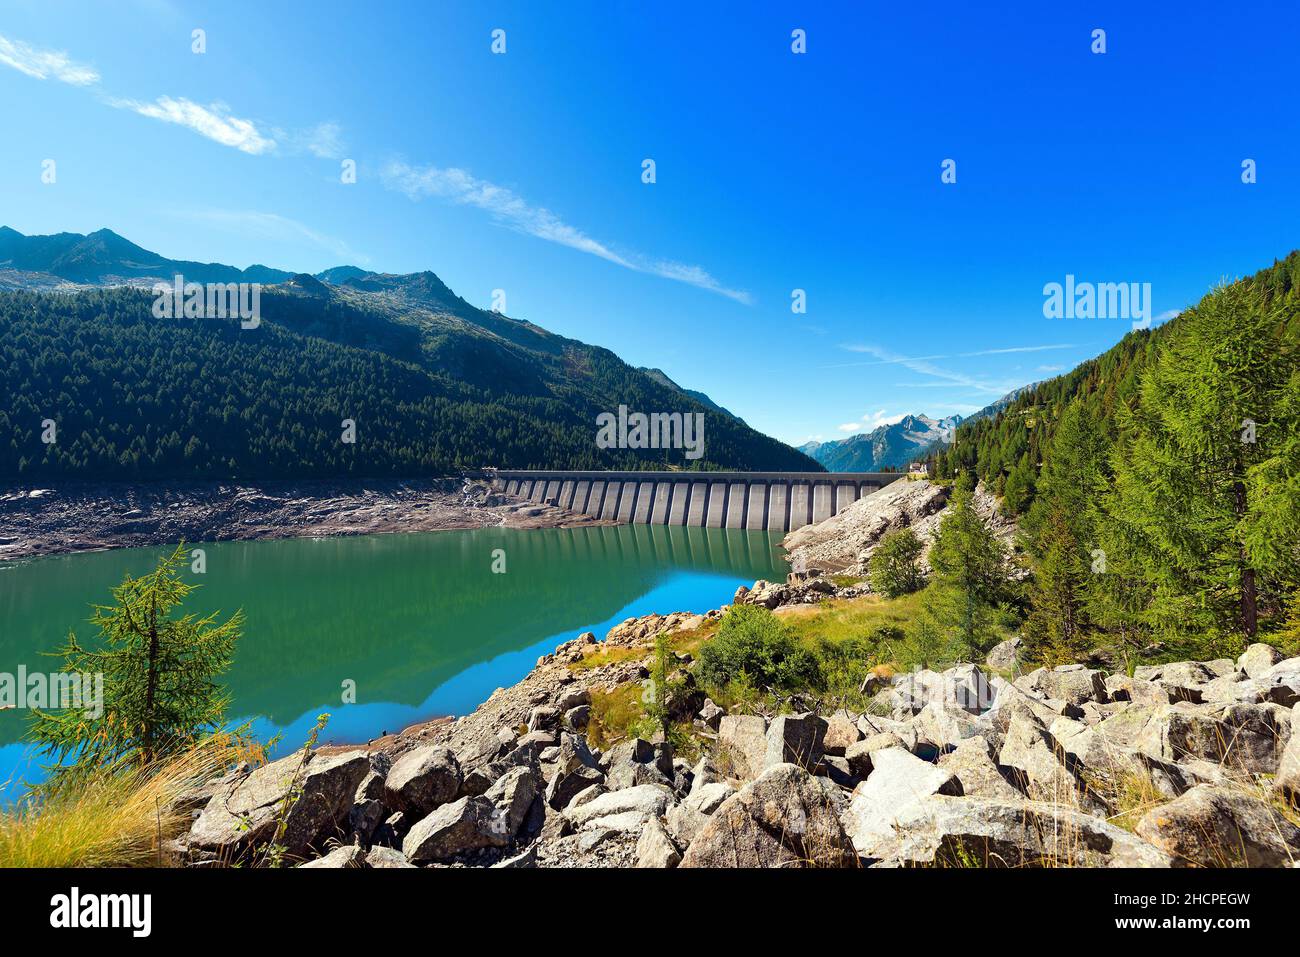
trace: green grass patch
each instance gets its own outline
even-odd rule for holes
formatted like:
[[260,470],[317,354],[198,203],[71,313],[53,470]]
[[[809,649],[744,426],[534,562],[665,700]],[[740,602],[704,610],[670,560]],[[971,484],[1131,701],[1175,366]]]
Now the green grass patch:
[[605,692],[596,690],[591,692],[591,711],[587,731],[589,745],[603,750],[625,738],[630,728],[645,720],[645,710],[642,700],[643,688],[635,681],[617,686],[613,691]]
[[892,599],[885,599],[873,594],[856,599],[834,600],[816,605],[798,606],[782,612],[778,616],[796,638],[806,641],[821,639],[836,642],[862,638],[877,632],[883,627],[905,628],[920,614],[923,593],[919,592]]

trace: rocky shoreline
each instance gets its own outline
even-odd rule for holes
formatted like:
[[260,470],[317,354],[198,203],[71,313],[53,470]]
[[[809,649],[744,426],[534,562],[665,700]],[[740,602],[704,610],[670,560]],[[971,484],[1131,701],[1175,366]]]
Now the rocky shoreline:
[[0,491],[0,560],[186,542],[299,538],[493,527],[544,528],[610,524],[587,516],[507,495],[478,480],[449,478],[424,480],[324,481],[237,483],[72,484],[52,486],[10,486]]
[[[877,678],[866,712],[726,713],[694,686],[690,654],[676,654],[680,689],[667,705],[678,719],[691,722],[702,752],[688,762],[662,737],[621,739],[598,750],[586,737],[594,697],[637,688],[648,678],[658,635],[690,635],[722,615],[721,609],[703,616],[680,613],[627,620],[600,642],[588,632],[560,645],[516,685],[498,690],[470,715],[420,726],[363,749],[327,749],[232,773],[195,794],[190,832],[168,846],[170,864],[219,867],[246,860],[270,839],[286,794],[299,790],[282,828],[286,858],[307,867],[533,867],[1294,866],[1300,858],[1300,736],[1291,733],[1300,711],[1300,660],[1258,643],[1234,661],[1178,662],[1114,675],[1080,665],[1023,671],[1016,638],[1002,644],[981,664]],[[846,597],[828,580],[812,579],[740,589],[737,601],[802,603],[814,595]]]

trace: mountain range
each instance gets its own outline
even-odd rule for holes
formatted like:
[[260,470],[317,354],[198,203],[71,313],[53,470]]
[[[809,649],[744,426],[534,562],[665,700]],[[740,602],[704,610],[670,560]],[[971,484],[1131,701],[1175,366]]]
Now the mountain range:
[[[211,479],[325,476],[421,476],[482,467],[605,469],[665,468],[816,471],[821,467],[802,453],[755,430],[699,392],[683,388],[659,370],[633,368],[607,349],[556,335],[531,323],[472,306],[429,271],[398,275],[341,265],[310,276],[262,266],[239,267],[168,259],[105,229],[86,235],[27,236],[0,226],[0,304],[0,391],[14,399],[1,410],[0,474],[8,477],[159,478],[180,476]],[[262,283],[260,327],[246,330],[226,319],[155,319],[150,285],[179,275],[191,283]],[[597,448],[596,417],[622,405],[633,411],[705,415],[704,457],[686,461],[681,449]],[[356,444],[340,443],[340,422],[356,422]],[[58,423],[57,442],[42,442],[44,421]]]
[[905,416],[898,422],[881,426],[868,433],[857,434],[844,439],[824,442],[809,442],[799,448],[832,472],[863,472],[902,467],[935,444],[948,441],[963,419],[959,414],[936,420],[922,414]]

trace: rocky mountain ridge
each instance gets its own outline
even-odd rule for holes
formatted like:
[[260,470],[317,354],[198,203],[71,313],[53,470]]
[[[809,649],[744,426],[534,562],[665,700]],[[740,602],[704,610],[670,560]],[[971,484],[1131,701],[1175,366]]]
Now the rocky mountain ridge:
[[959,414],[936,420],[922,414],[905,416],[898,422],[880,426],[870,432],[856,435],[843,439],[824,442],[809,442],[799,448],[833,472],[877,471],[886,467],[899,468],[916,458],[919,453],[936,443],[949,440],[956,428],[963,420]]

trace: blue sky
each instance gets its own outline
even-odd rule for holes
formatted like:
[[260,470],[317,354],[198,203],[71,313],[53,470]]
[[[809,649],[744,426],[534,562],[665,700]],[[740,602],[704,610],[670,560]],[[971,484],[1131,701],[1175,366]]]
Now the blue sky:
[[[484,306],[503,288],[507,313],[612,349],[632,364],[657,366],[787,442],[835,438],[906,413],[966,414],[1019,385],[1055,374],[1108,347],[1130,327],[1126,320],[1045,319],[1042,287],[1072,274],[1082,281],[1151,283],[1154,316],[1190,305],[1216,280],[1252,272],[1300,245],[1300,126],[1296,120],[1296,4],[1088,4],[926,5],[826,4],[676,5],[547,3],[355,3],[7,0],[0,14],[0,221],[29,234],[111,228],[146,247],[177,258],[315,270],[349,261],[381,271],[433,270],[466,299]],[[793,289],[806,289],[807,314],[790,312]],[[356,160],[358,182],[340,183],[342,160]],[[1241,162],[1256,160],[1258,183],[1241,183]],[[806,30],[807,53],[790,52],[793,29]],[[506,30],[506,54],[491,53],[491,31]],[[957,183],[941,183],[941,162],[957,161]],[[41,162],[56,160],[57,182],[41,184]],[[1106,30],[1106,54],[1090,52],[1094,28]],[[206,30],[207,53],[191,52],[193,29]],[[641,183],[643,159],[656,161],[657,183]]]

